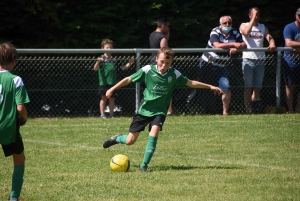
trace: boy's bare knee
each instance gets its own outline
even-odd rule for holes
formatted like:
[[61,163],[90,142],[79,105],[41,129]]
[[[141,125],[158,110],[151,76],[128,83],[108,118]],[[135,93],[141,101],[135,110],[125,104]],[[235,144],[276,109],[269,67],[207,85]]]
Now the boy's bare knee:
[[135,143],[139,135],[139,132],[134,132],[136,133],[129,133],[129,134],[126,139],[126,145],[131,145]]
[[14,165],[21,165],[25,164],[25,156],[23,151],[21,154],[14,154],[13,157]]

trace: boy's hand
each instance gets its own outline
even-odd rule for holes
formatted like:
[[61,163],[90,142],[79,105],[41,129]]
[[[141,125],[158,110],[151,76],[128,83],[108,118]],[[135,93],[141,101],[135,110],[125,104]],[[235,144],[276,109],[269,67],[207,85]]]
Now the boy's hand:
[[98,59],[97,57],[97,62],[104,62],[104,58],[100,57]]
[[133,55],[129,60],[128,62],[130,66],[135,62],[135,59]]
[[113,91],[110,87],[110,89],[106,91],[106,97],[109,98],[112,96],[113,92]]
[[121,67],[123,69],[121,70],[126,70],[130,68],[135,61],[135,59],[133,55],[129,60],[127,64],[126,65]]
[[16,122],[20,125],[18,126],[22,126],[26,124],[26,120],[18,113],[18,122]]
[[95,64],[94,65],[94,71],[97,71],[99,68],[102,62],[103,63],[105,61],[105,57],[98,57]]
[[214,92],[214,94],[218,93],[216,94],[220,95],[224,93],[220,88],[213,86],[212,85],[210,89]]

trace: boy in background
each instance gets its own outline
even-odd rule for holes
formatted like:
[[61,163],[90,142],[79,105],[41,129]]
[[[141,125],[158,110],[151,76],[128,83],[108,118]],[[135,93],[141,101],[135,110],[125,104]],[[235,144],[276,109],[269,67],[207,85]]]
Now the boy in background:
[[[116,84],[117,80],[117,63],[116,59],[112,58],[112,56],[110,52],[106,52],[101,56],[99,57],[94,65],[94,71],[98,71],[99,83],[99,88],[98,93],[101,97],[100,104],[99,102],[100,112],[100,117],[102,118],[106,118],[105,111],[107,100],[109,100],[109,107],[110,117],[113,118],[114,112],[114,107],[115,99],[117,96],[117,94],[113,94],[109,99],[105,95],[106,91],[115,84]],[[104,49],[113,49],[113,41],[109,39],[103,39],[101,44],[101,48]],[[131,57],[129,61],[126,65],[119,67],[123,70],[127,70],[134,62],[134,57]]]
[[[9,43],[2,43],[0,46],[0,143],[2,147],[5,157],[12,156],[13,158],[14,167],[12,177],[12,189],[9,198],[10,201],[15,201],[19,200],[20,195],[23,183],[23,179],[25,167],[25,162],[24,147],[21,135],[19,130],[21,125],[22,126],[27,122],[27,112],[26,108],[24,104],[30,101],[22,80],[19,76],[14,75],[10,72],[14,69],[15,63],[16,65],[17,52],[13,45]],[[2,183],[6,183],[3,180]]]

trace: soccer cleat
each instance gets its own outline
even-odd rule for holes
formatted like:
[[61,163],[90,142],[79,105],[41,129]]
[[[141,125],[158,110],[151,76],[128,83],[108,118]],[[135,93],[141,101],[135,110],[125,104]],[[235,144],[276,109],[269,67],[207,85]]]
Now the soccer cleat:
[[148,172],[147,171],[148,166],[141,166],[140,169],[140,171],[144,172]]
[[9,196],[8,201],[23,201],[23,199],[21,198],[10,198]]
[[105,119],[107,117],[104,115],[102,115],[99,117]]
[[121,136],[123,134],[118,134],[120,135],[116,135],[112,137],[105,140],[103,144],[103,148],[108,148],[113,145],[117,144],[116,140],[118,136]]

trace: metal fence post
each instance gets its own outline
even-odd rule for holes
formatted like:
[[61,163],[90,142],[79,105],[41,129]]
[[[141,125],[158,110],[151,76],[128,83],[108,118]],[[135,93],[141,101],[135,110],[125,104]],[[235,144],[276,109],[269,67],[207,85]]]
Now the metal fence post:
[[281,105],[280,101],[281,97],[280,89],[281,77],[281,51],[277,51],[277,60],[276,77],[276,109],[278,113],[280,110]]
[[[135,113],[137,113],[140,105],[140,84],[138,81],[136,84],[136,100]],[[141,64],[140,60],[141,54],[143,50],[144,49],[135,49],[136,55],[136,71],[137,71],[141,68]]]

